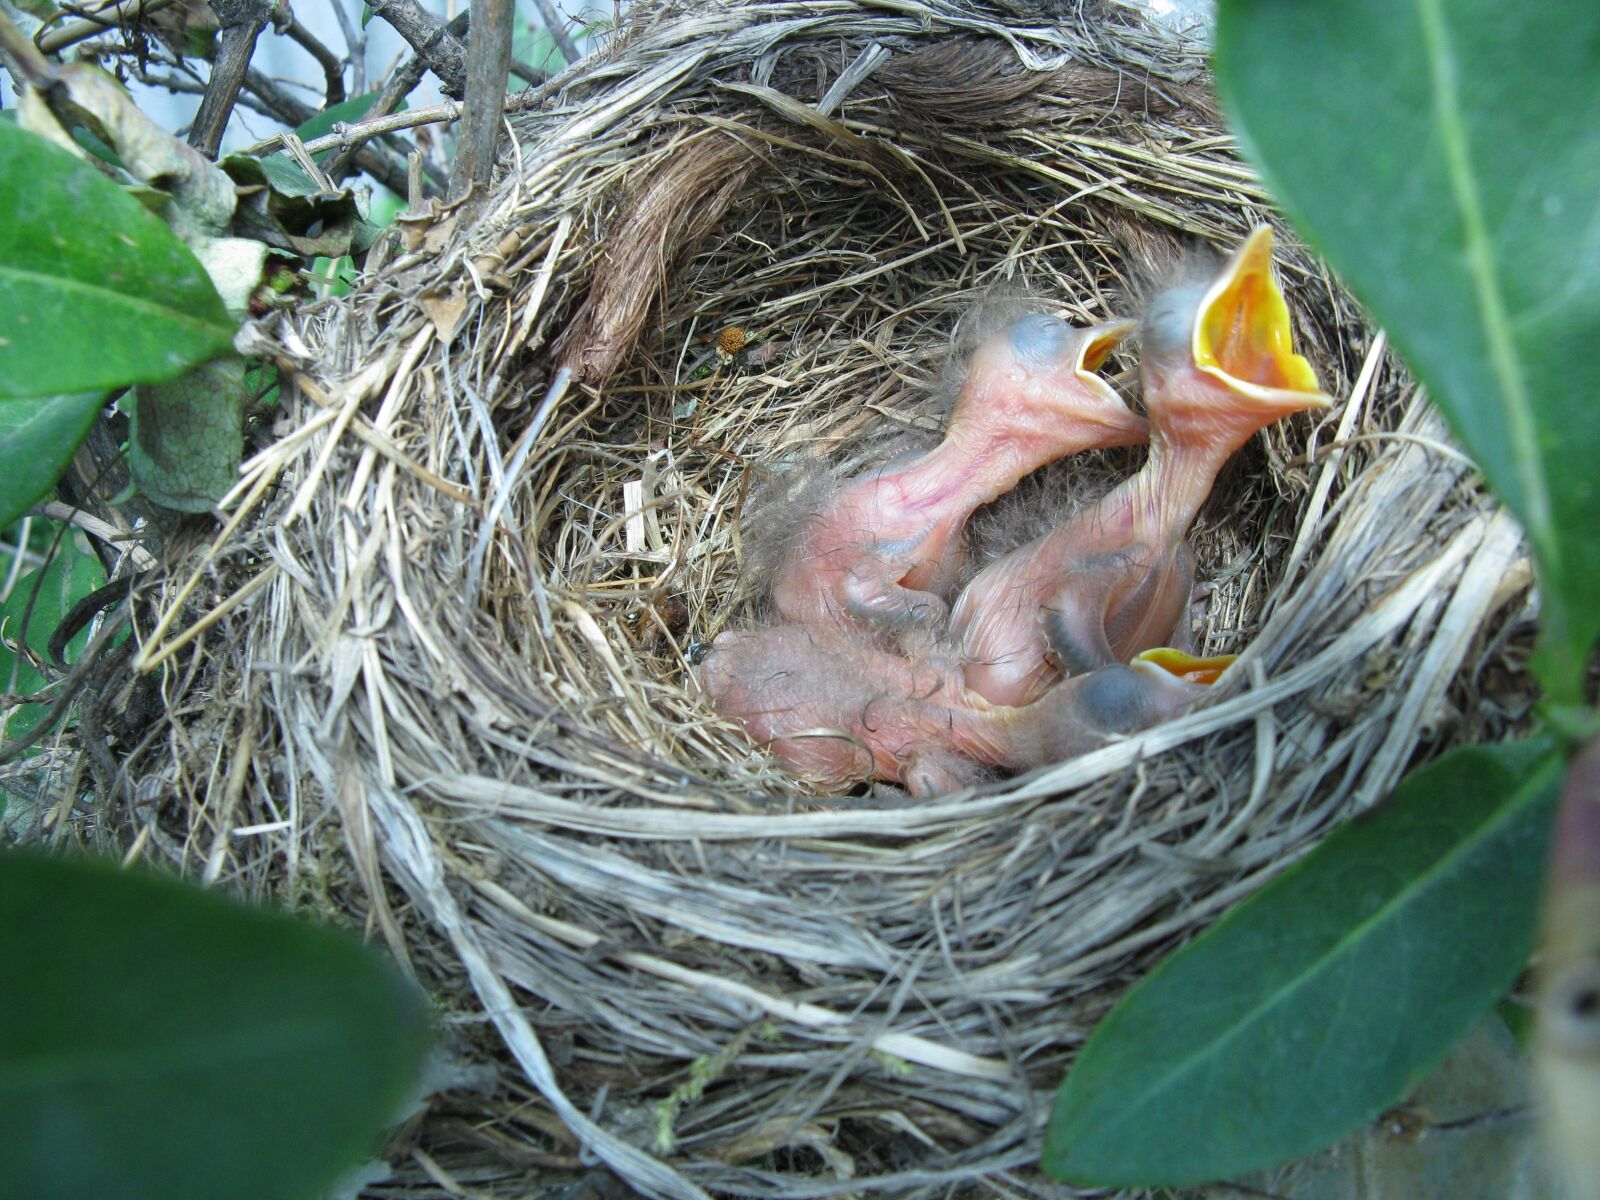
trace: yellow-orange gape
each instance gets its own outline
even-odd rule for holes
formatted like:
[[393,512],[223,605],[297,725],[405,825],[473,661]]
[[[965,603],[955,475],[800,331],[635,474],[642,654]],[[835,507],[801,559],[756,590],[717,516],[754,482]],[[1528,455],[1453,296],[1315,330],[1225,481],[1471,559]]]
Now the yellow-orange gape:
[[1306,360],[1291,350],[1287,306],[1270,273],[1271,233],[1263,226],[1234,254],[1215,281],[1182,284],[1162,292],[1152,301],[1141,325],[1141,383],[1150,425],[1150,455],[1142,470],[1057,529],[991,563],[964,588],[951,617],[951,634],[964,660],[967,685],[994,703],[1025,704],[1062,675],[1092,670],[1175,640],[1186,643],[1189,630],[1179,627],[1193,586],[1194,560],[1185,539],[1222,466],[1256,431],[1293,412],[1329,405]]
[[[1185,616],[1196,569],[1186,536],[1225,462],[1258,430],[1292,412],[1329,405],[1307,361],[1291,349],[1288,307],[1271,274],[1271,231],[1257,228],[1214,278],[1185,281],[1157,293],[1141,323],[1140,375],[1148,426],[1093,371],[1133,326],[1119,321],[1079,331],[1052,317],[1028,316],[984,343],[974,356],[943,443],[930,453],[847,483],[800,531],[775,576],[771,598],[784,624],[719,636],[698,670],[711,701],[803,779],[837,791],[874,778],[900,783],[917,796],[937,795],[993,775],[1063,760],[1183,713],[1234,659],[1192,657]],[[947,597],[962,554],[961,533],[968,516],[1048,461],[1087,449],[1128,444],[1148,436],[1151,451],[1142,470],[1050,532],[1001,556],[974,576],[951,608]]]

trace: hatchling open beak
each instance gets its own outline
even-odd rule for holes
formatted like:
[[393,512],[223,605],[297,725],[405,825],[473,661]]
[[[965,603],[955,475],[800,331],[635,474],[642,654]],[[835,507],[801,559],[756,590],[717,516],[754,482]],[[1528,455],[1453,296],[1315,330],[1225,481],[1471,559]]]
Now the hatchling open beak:
[[1229,260],[1224,270],[1204,295],[1193,329],[1191,350],[1195,366],[1239,396],[1283,415],[1303,409],[1327,407],[1332,401],[1320,388],[1309,361],[1293,351],[1288,306],[1271,273],[1272,232],[1269,226],[1258,226]]

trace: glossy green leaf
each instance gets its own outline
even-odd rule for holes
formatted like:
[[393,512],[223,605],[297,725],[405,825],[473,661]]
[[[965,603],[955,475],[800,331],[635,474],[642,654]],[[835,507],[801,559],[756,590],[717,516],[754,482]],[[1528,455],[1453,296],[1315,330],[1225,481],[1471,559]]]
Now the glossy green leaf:
[[1563,766],[1553,740],[1460,749],[1406,779],[1383,808],[1336,831],[1315,851],[1150,974],[1097,1026],[1060,1091],[1046,1138],[1043,1166],[1060,1179],[1091,1186],[1189,1185],[1222,1179],[1316,1151],[1393,1104],[1470,1029],[1524,967],[1533,939],[1546,846]]
[[6,526],[49,492],[104,405],[104,395],[95,391],[80,395],[37,398],[0,398],[0,529]]
[[118,404],[130,413],[129,463],[133,478],[143,494],[160,505],[180,511],[205,512],[215,505],[237,481],[243,446],[243,415],[251,394],[245,379],[245,360],[233,358],[208,363],[166,384],[140,386]]
[[[79,545],[79,536],[67,529],[45,566],[20,578],[0,609],[0,692],[23,697],[36,695],[48,682],[34,667],[28,654],[18,652],[23,645],[41,660],[47,659],[49,639],[71,608],[107,581],[99,559]],[[34,729],[47,716],[48,702],[24,702],[8,708],[0,704],[0,742],[20,737]],[[89,638],[87,628],[68,643],[66,658],[71,662]],[[60,526],[50,521],[40,524],[59,531]],[[50,542],[43,549],[49,553]]]
[[1418,373],[1499,496],[1524,523],[1538,559],[1543,591],[1542,680],[1558,702],[1576,702],[1586,651],[1600,630],[1600,473],[1600,424],[1592,414],[1600,388],[1600,226],[1594,204],[1600,189],[1600,7],[1591,0],[1553,0],[1536,11],[1497,0],[1295,0],[1222,0],[1217,31],[1217,83],[1242,143],[1291,219],[1339,270]]
[[217,163],[238,185],[264,187],[285,196],[298,197],[318,194],[320,188],[291,157],[281,151],[262,157],[240,154],[228,155]]
[[0,1195],[42,1200],[198,1200],[219,1197],[306,1200],[378,1148],[378,1133],[395,1117],[415,1080],[428,1039],[424,1007],[415,988],[353,938],[275,912],[245,907],[173,880],[88,861],[62,861],[13,853],[0,855],[0,993],[6,1001],[0,1028]]
[[165,380],[230,349],[235,329],[203,268],[161,221],[90,166],[11,123],[0,123],[0,276],[0,400],[105,390],[139,380]]

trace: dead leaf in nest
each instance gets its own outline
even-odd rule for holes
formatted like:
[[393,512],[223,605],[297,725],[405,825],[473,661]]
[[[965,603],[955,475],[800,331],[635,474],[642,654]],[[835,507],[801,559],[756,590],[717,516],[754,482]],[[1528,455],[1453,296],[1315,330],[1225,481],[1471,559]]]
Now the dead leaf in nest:
[[168,133],[141,111],[124,88],[110,74],[88,63],[72,63],[60,68],[57,86],[50,91],[48,102],[59,117],[82,126],[108,146],[131,178],[170,194],[172,202],[163,212],[164,219],[185,241],[225,233],[235,209],[234,181],[197,151]]
[[434,326],[440,342],[447,344],[452,340],[468,305],[467,288],[459,282],[444,293],[435,292],[419,296],[418,302]]
[[400,230],[407,252],[421,252],[432,255],[441,250],[454,232],[458,219],[459,202],[446,206],[435,200],[431,200],[427,211],[421,213],[405,212],[397,215],[393,222]]

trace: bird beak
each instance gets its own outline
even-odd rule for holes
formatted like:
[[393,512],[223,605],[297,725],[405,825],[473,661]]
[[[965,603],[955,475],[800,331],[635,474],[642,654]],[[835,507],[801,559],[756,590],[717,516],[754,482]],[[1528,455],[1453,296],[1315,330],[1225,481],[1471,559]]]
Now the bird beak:
[[1120,399],[1112,388],[1097,373],[1113,350],[1137,329],[1138,323],[1132,320],[1116,320],[1091,327],[1083,333],[1074,365],[1075,374],[1085,387],[1097,395],[1121,403]]
[[1224,655],[1206,658],[1191,655],[1170,647],[1160,647],[1145,651],[1134,657],[1129,665],[1150,672],[1162,672],[1185,682],[1200,685],[1213,685],[1226,668],[1236,660],[1237,655]]
[[1205,294],[1194,326],[1192,352],[1196,366],[1235,392],[1285,414],[1307,408],[1327,408],[1332,401],[1320,388],[1308,360],[1292,351],[1288,306],[1271,273],[1272,232],[1268,226],[1258,226],[1230,259],[1220,277]]

